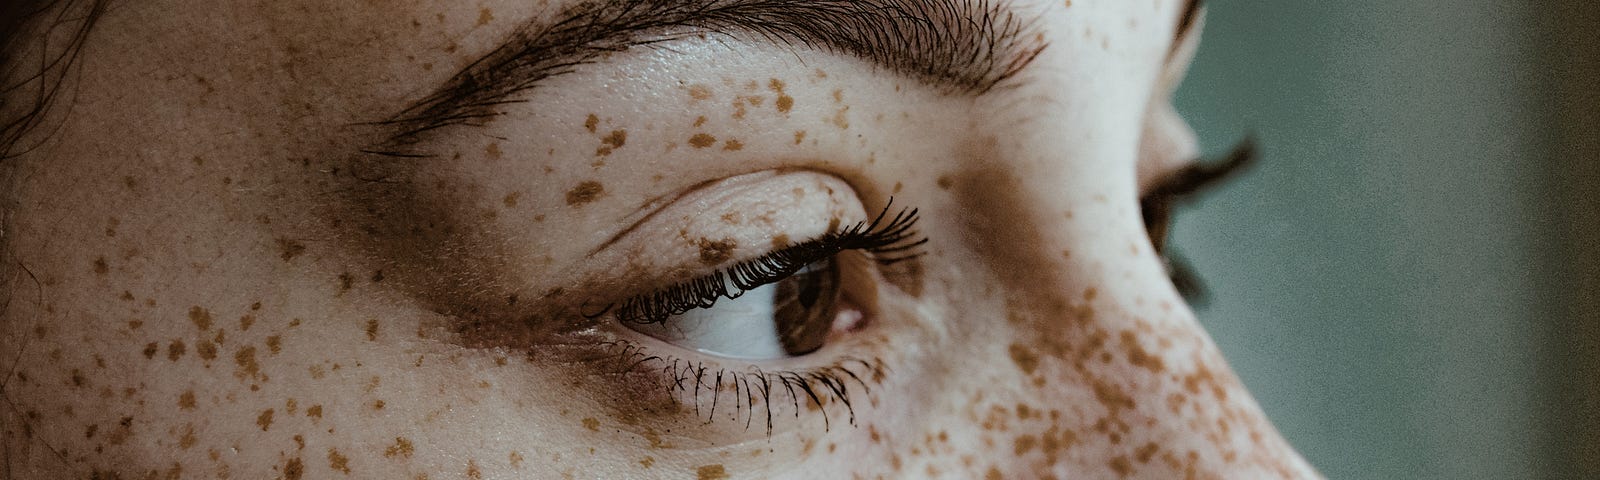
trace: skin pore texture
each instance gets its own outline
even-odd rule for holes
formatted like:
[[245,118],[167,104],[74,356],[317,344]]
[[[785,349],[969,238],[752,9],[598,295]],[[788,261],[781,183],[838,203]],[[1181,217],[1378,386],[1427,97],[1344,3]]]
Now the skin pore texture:
[[[4,310],[0,312],[0,425],[3,478],[1304,478],[1318,476],[1275,431],[1174,290],[1139,218],[1140,189],[1195,156],[1194,140],[1168,103],[1199,33],[1179,34],[1182,1],[948,2],[1003,12],[991,74],[916,66],[912,59],[759,30],[709,33],[705,24],[660,26],[650,45],[598,47],[500,102],[481,96],[459,121],[414,121],[443,87],[456,86],[503,42],[582,9],[567,1],[230,3],[161,0],[117,4],[99,20],[77,60],[73,95],[24,144],[38,146],[4,163]],[[919,258],[883,266],[857,250],[839,254],[843,302],[858,315],[838,324],[823,348],[803,356],[769,360],[718,358],[635,332],[604,308],[904,208],[918,209]]]

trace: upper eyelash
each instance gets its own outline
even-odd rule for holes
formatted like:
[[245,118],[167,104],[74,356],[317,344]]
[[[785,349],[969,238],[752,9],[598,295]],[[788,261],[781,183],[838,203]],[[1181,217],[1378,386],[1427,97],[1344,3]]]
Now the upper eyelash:
[[598,315],[615,308],[617,318],[622,321],[636,323],[663,323],[669,318],[696,308],[709,308],[722,298],[737,298],[746,291],[787,278],[807,265],[847,250],[860,250],[870,253],[878,263],[887,265],[911,259],[921,255],[915,249],[926,243],[927,239],[918,235],[914,227],[919,217],[917,208],[904,209],[885,222],[893,198],[871,222],[860,222],[842,230],[828,233],[820,237],[789,246],[754,259],[744,261],[709,275],[626,300],[622,304],[609,306]]

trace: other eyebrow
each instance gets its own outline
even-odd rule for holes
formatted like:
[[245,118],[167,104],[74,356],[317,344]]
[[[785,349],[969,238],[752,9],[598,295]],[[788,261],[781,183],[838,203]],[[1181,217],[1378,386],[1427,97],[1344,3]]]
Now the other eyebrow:
[[427,156],[409,152],[406,146],[416,142],[421,134],[447,126],[480,124],[499,114],[503,105],[524,101],[516,97],[534,88],[540,82],[628,48],[709,34],[722,35],[746,34],[778,44],[809,47],[861,58],[950,93],[979,95],[1018,73],[1042,51],[1045,45],[1028,34],[1030,25],[1015,16],[1004,5],[985,0],[589,0],[567,8],[553,22],[530,22],[516,29],[508,41],[454,75],[439,88],[382,123],[395,128],[387,143],[367,152],[399,156]]

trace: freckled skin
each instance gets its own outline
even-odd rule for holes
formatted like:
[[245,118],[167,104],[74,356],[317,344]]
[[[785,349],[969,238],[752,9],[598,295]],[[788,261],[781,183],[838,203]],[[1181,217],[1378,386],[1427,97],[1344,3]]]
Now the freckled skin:
[[[292,1],[245,5],[168,0],[117,5],[96,25],[69,112],[34,151],[2,163],[6,295],[0,315],[0,437],[10,478],[1043,478],[1313,478],[1317,475],[1279,436],[1170,286],[1139,222],[1139,184],[1193,154],[1192,141],[1166,101],[1182,59],[1166,63],[1181,1],[1010,2],[1049,47],[1012,81],[978,98],[949,94],[853,59],[732,38],[620,51],[548,83],[481,126],[442,129],[422,140],[432,156],[421,159],[363,157],[370,127],[496,47],[523,19],[556,16],[568,2],[337,4]],[[921,211],[922,258],[844,282],[871,314],[820,350],[788,363],[823,368],[848,355],[878,360],[887,368],[861,371],[847,402],[818,385],[817,399],[747,373],[741,360],[674,387],[659,357],[695,358],[619,326],[586,328],[586,314],[653,278],[681,278],[843,228],[883,207],[889,198]],[[737,194],[704,190],[718,180],[770,170],[831,179],[749,186]],[[618,339],[647,344],[650,361],[621,350]]]

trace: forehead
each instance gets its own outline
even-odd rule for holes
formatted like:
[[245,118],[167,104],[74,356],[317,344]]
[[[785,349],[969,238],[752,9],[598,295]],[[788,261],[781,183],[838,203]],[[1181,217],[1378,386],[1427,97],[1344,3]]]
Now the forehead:
[[[573,18],[574,11],[593,5],[625,4],[672,5],[679,4],[734,5],[744,3],[733,0],[692,2],[640,1],[587,2],[571,1],[533,2],[491,0],[467,9],[455,2],[433,1],[390,3],[295,1],[243,4],[177,0],[147,3],[107,17],[101,29],[106,44],[115,44],[114,54],[95,55],[94,62],[116,72],[139,74],[179,66],[192,74],[189,82],[238,82],[264,86],[263,97],[310,97],[330,110],[352,113],[366,119],[379,118],[425,93],[424,86],[439,86],[473,63],[486,57],[521,29]],[[917,18],[947,16],[949,11],[999,12],[1029,26],[1030,38],[1020,38],[1023,47],[1048,45],[1051,50],[1099,49],[1145,49],[1169,44],[1181,0],[1142,2],[1080,0],[1073,2],[990,2],[965,0],[879,1]],[[786,39],[750,35],[716,41],[784,43]],[[986,32],[990,40],[1023,30]],[[115,85],[134,86],[121,77]]]

